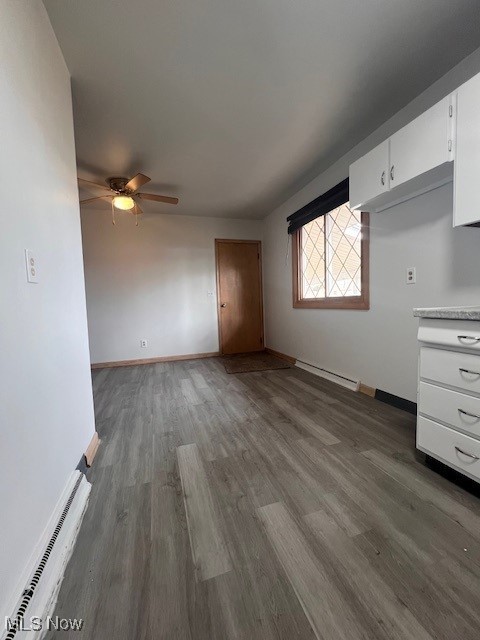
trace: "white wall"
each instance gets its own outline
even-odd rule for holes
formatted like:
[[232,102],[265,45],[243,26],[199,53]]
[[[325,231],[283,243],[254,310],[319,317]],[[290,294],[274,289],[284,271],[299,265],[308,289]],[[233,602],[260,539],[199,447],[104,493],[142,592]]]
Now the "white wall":
[[[0,211],[0,435],[0,615],[17,593],[18,578],[25,568],[67,481],[94,433],[94,421],[90,374],[72,115],[69,75],[42,3],[38,0],[0,0],[0,127],[1,137],[0,172],[2,187]],[[24,248],[36,251],[40,280],[39,284],[27,284]]]
[[[218,329],[216,303],[216,287],[214,238],[261,239],[262,221],[232,220],[163,214],[145,214],[138,227],[134,226],[133,216],[129,212],[116,213],[117,225],[112,226],[109,210],[94,210],[85,208],[82,214],[82,226],[91,357],[93,363],[214,352],[218,351]],[[148,339],[148,348],[140,348],[140,339]]]
[[[291,256],[285,265],[287,228],[286,217],[348,176],[348,165],[400,128],[466,80],[480,71],[480,50],[477,50],[364,141],[266,218],[264,233],[264,275],[266,330],[266,342],[269,347],[372,386],[411,400],[416,401],[417,353],[416,333],[419,322],[411,315],[414,306],[438,306],[464,304],[480,304],[480,228],[452,229],[452,185],[448,185],[380,214],[371,214],[371,311],[292,309]],[[405,285],[405,271],[408,266],[417,266],[417,285]]]

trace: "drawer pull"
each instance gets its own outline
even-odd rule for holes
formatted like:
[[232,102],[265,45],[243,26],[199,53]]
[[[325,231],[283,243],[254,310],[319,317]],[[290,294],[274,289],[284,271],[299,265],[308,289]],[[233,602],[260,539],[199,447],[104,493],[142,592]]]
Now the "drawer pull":
[[457,446],[454,447],[456,451],[466,456],[475,460],[480,460],[480,457],[477,456],[466,452]]
[[480,372],[475,371],[463,368],[459,368],[459,372],[473,375],[480,376]]
[[471,340],[477,342],[479,342],[480,341],[480,337],[476,336],[460,335],[459,335],[456,337],[460,340]]
[[475,414],[465,411],[464,410],[459,408],[458,411],[460,413],[466,416],[474,418],[480,420],[480,415]]

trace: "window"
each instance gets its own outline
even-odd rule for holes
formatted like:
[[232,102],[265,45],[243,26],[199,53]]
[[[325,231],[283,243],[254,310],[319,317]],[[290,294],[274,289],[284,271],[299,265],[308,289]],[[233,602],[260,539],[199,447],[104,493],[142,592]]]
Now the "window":
[[369,215],[351,210],[347,202],[318,217],[297,229],[293,234],[293,307],[301,308],[369,309],[369,285],[368,281],[369,253]]

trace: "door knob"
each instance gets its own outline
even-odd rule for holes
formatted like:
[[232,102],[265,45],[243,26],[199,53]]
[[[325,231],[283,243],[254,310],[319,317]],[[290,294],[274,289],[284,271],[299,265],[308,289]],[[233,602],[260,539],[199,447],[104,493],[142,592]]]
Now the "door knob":
[[227,306],[227,304],[225,303],[221,303],[220,307],[221,306],[223,308]]

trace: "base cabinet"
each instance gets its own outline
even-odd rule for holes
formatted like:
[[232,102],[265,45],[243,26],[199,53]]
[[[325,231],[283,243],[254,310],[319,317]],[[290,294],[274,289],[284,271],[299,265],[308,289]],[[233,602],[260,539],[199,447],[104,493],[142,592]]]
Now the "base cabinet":
[[480,321],[464,321],[420,319],[419,336],[420,343],[418,397],[417,438],[417,448],[480,483]]

